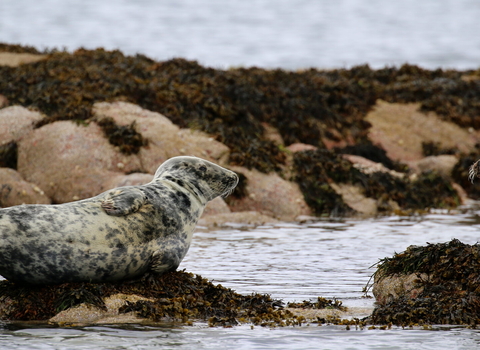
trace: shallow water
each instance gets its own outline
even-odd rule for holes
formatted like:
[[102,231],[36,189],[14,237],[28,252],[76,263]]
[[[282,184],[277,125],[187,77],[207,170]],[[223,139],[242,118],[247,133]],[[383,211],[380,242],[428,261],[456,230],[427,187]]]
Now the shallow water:
[[[404,250],[408,245],[445,242],[455,237],[468,244],[477,243],[480,226],[480,211],[471,208],[468,212],[451,214],[441,213],[412,217],[389,217],[364,220],[328,220],[303,224],[282,224],[247,229],[233,226],[226,229],[209,230],[199,227],[190,250],[181,267],[242,293],[269,293],[274,298],[286,301],[300,301],[320,296],[341,299],[347,307],[371,307],[374,300],[362,297],[362,289],[375,269],[369,267],[382,258]],[[200,322],[192,326],[166,324],[153,327],[140,325],[57,328],[38,325],[14,325],[5,323],[0,328],[0,349],[182,349],[353,349],[469,349],[480,347],[480,331],[458,327],[434,326],[431,330],[394,328],[390,330],[347,329],[343,326],[327,325],[277,328],[273,329],[243,325],[231,328],[210,328]]]

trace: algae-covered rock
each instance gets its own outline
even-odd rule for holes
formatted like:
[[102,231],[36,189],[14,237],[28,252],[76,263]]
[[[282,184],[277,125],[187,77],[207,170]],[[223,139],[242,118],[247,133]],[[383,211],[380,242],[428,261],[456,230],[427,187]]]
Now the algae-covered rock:
[[[354,211],[370,215],[382,212],[387,213],[397,210],[407,211],[424,210],[428,208],[454,208],[460,203],[460,198],[449,180],[435,172],[423,173],[411,179],[407,174],[402,174],[395,171],[386,171],[383,166],[373,166],[368,162],[360,162],[358,157],[340,155],[332,151],[318,150],[298,152],[294,154],[294,163],[296,174],[296,180],[299,184],[306,201],[317,215],[351,215]],[[376,201],[376,211],[374,205]]]
[[392,323],[398,325],[427,324],[452,324],[475,325],[480,323],[480,293],[478,272],[480,268],[480,244],[469,245],[454,239],[449,242],[419,246],[410,246],[404,252],[397,254],[390,258],[384,258],[377,265],[377,271],[375,272],[374,293],[377,299],[377,303],[370,320],[374,324],[387,324]]
[[[410,65],[373,70],[366,65],[345,69],[327,70],[311,69],[293,72],[279,69],[239,68],[224,70],[204,67],[194,61],[179,59],[158,62],[141,55],[127,56],[118,51],[80,49],[72,53],[51,51],[40,61],[15,67],[0,66],[0,93],[12,104],[37,109],[45,117],[36,124],[42,126],[63,120],[87,123],[103,114],[98,121],[108,141],[123,154],[138,155],[144,168],[123,169],[125,173],[142,171],[153,172],[158,164],[172,155],[167,152],[190,154],[267,173],[273,171],[289,179],[291,175],[287,160],[299,150],[338,149],[339,153],[359,155],[397,171],[406,171],[405,167],[391,160],[418,160],[425,155],[456,154],[474,152],[474,145],[478,142],[480,82],[474,78],[477,73],[471,71],[429,70]],[[333,213],[350,213],[351,209],[341,203],[340,196],[324,181],[302,180],[301,186],[308,203],[318,215]],[[33,48],[0,44],[0,51],[41,54]],[[3,153],[7,154],[8,166],[15,163],[15,145],[11,144]],[[301,172],[293,176],[303,177],[301,167],[314,168],[314,163],[294,167]],[[441,199],[427,205],[437,205],[447,202]],[[197,148],[192,148],[195,139],[201,139]],[[126,118],[125,110],[130,110],[130,117]],[[419,207],[420,202],[408,207]],[[456,201],[447,201],[450,206]]]
[[384,148],[391,159],[404,162],[419,160],[424,157],[423,150],[423,144],[426,142],[434,142],[443,148],[455,148],[458,152],[467,153],[471,151],[475,148],[475,144],[479,141],[479,134],[475,132],[470,132],[451,122],[443,121],[434,113],[424,113],[420,111],[420,104],[407,104],[389,103],[378,100],[372,111],[366,115],[366,119],[372,126],[369,130],[369,137],[373,143],[379,144]]
[[[200,276],[180,271],[174,271],[158,277],[152,277],[142,280],[116,284],[112,283],[72,283],[44,286],[20,286],[7,281],[0,281],[0,320],[43,321],[63,325],[95,324],[102,323],[176,322],[190,324],[195,321],[208,322],[210,326],[232,326],[242,323],[265,326],[277,326],[300,325],[306,321],[305,317],[295,315],[282,307],[283,303],[266,295],[255,294],[249,295],[241,295],[220,285],[215,285]],[[341,306],[341,302],[332,303],[327,301],[326,306],[333,304]]]
[[[228,159],[229,151],[228,147],[199,131],[182,129],[175,125],[167,118],[159,113],[152,112],[130,103],[122,102],[108,103],[95,103],[92,110],[94,118],[100,125],[112,124],[120,128],[134,128],[135,134],[131,132],[131,142],[127,153],[137,153],[144,170],[154,174],[159,164],[172,157],[182,155],[198,156],[214,162],[223,162]],[[117,137],[114,133],[109,135],[110,143],[118,142],[121,151],[128,146],[126,140],[129,135],[119,133]]]

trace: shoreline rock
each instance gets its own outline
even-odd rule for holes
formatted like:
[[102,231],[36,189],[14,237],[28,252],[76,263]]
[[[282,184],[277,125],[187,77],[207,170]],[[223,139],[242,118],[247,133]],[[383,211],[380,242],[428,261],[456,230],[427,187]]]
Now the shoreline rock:
[[480,295],[478,287],[478,274],[480,250],[479,244],[469,245],[454,239],[449,242],[419,246],[410,246],[404,252],[396,254],[392,257],[381,260],[374,275],[373,292],[376,299],[375,307],[369,321],[375,324],[392,324],[402,326],[429,324],[455,324],[473,326],[480,323]]

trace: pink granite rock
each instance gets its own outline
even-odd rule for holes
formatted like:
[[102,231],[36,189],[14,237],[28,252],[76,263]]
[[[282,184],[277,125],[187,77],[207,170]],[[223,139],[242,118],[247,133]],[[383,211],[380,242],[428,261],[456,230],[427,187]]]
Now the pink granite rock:
[[228,202],[230,209],[235,212],[244,211],[256,211],[279,220],[286,221],[292,221],[300,215],[310,215],[311,212],[297,184],[283,179],[277,174],[273,173],[269,174],[265,174],[255,170],[250,170],[240,167],[230,167],[231,170],[244,174],[248,180],[247,187],[248,195],[244,198],[240,199],[230,198]]
[[138,154],[142,164],[143,170],[150,173],[154,173],[159,165],[171,157],[183,155],[188,155],[200,157],[214,162],[221,163],[228,158],[229,148],[223,144],[213,139],[206,134],[199,131],[194,131],[187,129],[181,129],[164,116],[158,113],[146,110],[134,104],[123,102],[119,102],[109,103],[104,102],[95,104],[92,111],[96,120],[101,120],[105,118],[113,118],[117,125],[129,125],[135,122],[135,128],[144,138],[148,139],[148,146],[141,148]]
[[114,177],[124,172],[131,172],[142,167],[139,159],[136,155],[127,156],[120,153],[108,142],[99,126],[92,122],[86,126],[78,125],[70,121],[59,121],[42,127],[33,131],[28,138],[24,138],[18,145],[18,170],[27,181],[37,184],[57,204],[90,197],[109,189],[107,183]]
[[26,182],[17,171],[9,168],[0,168],[0,207],[6,207],[23,204],[49,204],[52,202],[39,187],[33,184]]
[[21,106],[13,106],[0,109],[0,145],[19,140],[24,136],[28,134],[33,130],[35,123],[43,119],[43,116],[38,112],[31,111]]

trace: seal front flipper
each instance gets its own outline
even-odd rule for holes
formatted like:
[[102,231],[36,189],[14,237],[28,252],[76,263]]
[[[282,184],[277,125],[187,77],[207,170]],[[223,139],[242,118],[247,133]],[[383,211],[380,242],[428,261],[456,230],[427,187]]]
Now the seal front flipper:
[[124,187],[115,189],[108,192],[105,197],[101,202],[101,206],[105,211],[108,215],[117,216],[124,216],[132,213],[137,211],[146,203],[147,199],[146,195],[140,190],[132,186],[133,187]]

